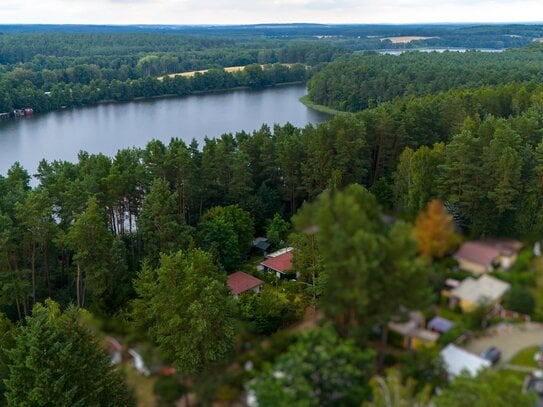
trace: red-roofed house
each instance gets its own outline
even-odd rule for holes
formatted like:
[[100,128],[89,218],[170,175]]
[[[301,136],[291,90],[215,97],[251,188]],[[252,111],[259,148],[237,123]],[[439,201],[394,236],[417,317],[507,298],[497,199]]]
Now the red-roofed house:
[[293,255],[291,250],[270,258],[269,258],[259,264],[262,266],[264,271],[269,272],[275,273],[277,278],[288,278],[292,269],[292,261]]
[[518,253],[522,247],[522,243],[514,240],[503,239],[497,240],[485,240],[466,242],[460,248],[454,255],[454,259],[458,261],[460,268],[477,274],[481,274],[492,271],[496,267],[504,269],[508,269],[515,261]]
[[227,284],[231,290],[233,296],[236,298],[243,292],[252,291],[259,294],[264,283],[263,281],[257,278],[243,272],[238,271],[228,276]]

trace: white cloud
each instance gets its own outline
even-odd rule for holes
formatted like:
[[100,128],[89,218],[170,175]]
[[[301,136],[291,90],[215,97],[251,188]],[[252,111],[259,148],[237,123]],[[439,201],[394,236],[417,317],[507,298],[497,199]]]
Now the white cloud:
[[507,0],[485,0],[475,2],[471,0],[442,0],[438,2],[426,0],[242,0],[235,2],[224,0],[28,0],[3,0],[0,16],[0,23],[52,23],[131,24],[233,24],[275,22],[363,23],[466,22],[497,22],[532,21],[543,15],[543,2],[534,0],[511,1]]

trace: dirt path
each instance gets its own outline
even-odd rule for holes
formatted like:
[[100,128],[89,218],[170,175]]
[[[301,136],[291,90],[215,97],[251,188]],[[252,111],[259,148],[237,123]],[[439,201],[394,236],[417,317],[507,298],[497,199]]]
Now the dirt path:
[[515,354],[526,347],[539,345],[543,344],[543,324],[537,323],[526,323],[518,325],[503,324],[491,329],[486,332],[485,336],[474,339],[467,343],[464,348],[472,353],[479,354],[490,346],[494,346],[501,350],[502,354],[499,364],[500,366],[509,362]]

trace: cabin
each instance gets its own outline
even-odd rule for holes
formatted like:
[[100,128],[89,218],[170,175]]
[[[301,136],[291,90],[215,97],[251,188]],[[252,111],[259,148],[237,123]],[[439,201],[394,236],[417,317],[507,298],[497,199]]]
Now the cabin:
[[243,293],[252,291],[259,294],[264,284],[262,280],[243,272],[239,271],[228,276],[227,283],[230,289],[233,296],[237,299]]
[[29,116],[33,115],[33,109],[31,108],[23,108],[19,109],[15,109],[12,114],[16,117],[22,117]]
[[260,268],[265,272],[274,273],[277,278],[284,279],[290,279],[295,277],[292,272],[292,260],[293,258],[292,247],[288,247],[270,254],[269,254],[267,259],[260,263]]
[[500,303],[504,295],[512,287],[509,283],[487,275],[483,275],[478,280],[471,277],[465,279],[455,288],[449,292],[449,306],[454,309],[458,304],[464,313],[476,310],[481,304],[493,305],[494,306]]
[[511,239],[495,239],[491,240],[484,240],[472,241],[464,243],[454,255],[453,257],[459,264],[460,269],[476,274],[482,274],[490,272],[496,269],[502,269],[506,270],[510,268],[516,260],[518,253],[523,247],[522,243]]

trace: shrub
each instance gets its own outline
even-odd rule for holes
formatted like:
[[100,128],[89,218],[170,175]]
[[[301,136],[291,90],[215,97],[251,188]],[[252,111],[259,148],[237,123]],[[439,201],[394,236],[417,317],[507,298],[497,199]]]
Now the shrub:
[[506,295],[504,299],[504,307],[509,310],[529,315],[534,312],[535,304],[535,300],[531,292],[527,289],[522,287],[514,286]]

